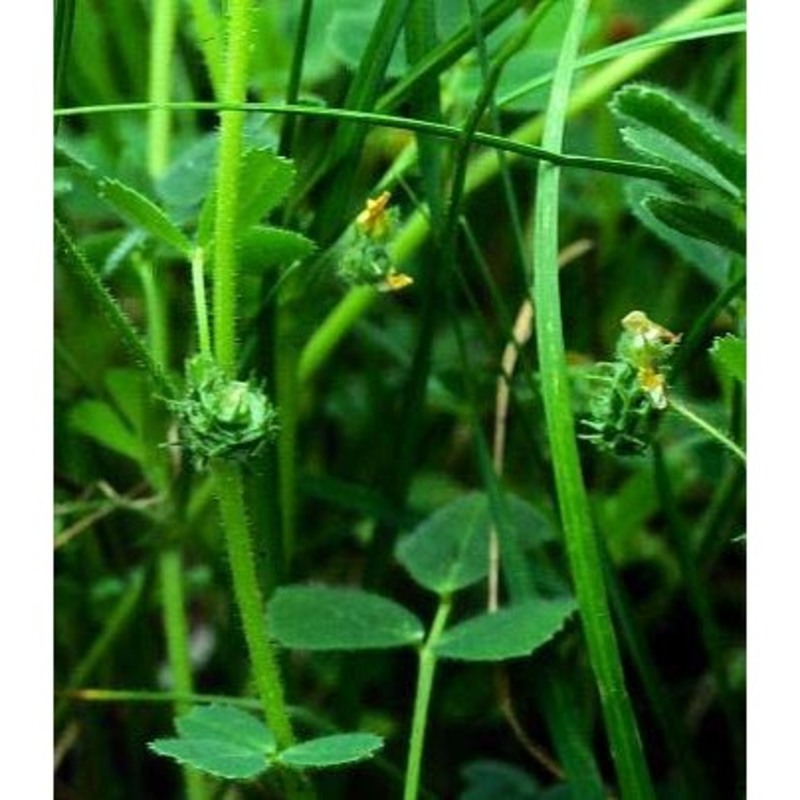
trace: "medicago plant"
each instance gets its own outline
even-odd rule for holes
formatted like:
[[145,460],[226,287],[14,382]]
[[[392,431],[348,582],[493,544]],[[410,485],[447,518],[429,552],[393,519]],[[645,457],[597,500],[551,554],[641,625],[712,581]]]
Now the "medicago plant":
[[270,3],[213,0],[89,3],[56,3],[55,94],[56,427],[56,794],[66,797],[509,798],[725,799],[743,796],[746,161],[742,136],[744,11],[730,0],[636,3],[619,0],[407,0]]

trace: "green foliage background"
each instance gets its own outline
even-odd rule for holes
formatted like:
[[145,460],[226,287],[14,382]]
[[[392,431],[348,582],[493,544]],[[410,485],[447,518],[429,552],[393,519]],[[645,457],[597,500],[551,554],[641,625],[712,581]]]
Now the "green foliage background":
[[[238,378],[264,387],[278,406],[282,433],[249,461],[243,479],[259,583],[274,612],[285,691],[302,739],[355,730],[384,737],[384,748],[365,764],[313,774],[319,797],[402,797],[417,668],[413,652],[443,597],[456,594],[435,678],[422,766],[422,797],[586,799],[614,791],[617,780],[581,628],[571,616],[573,589],[563,542],[534,339],[522,345],[512,374],[502,467],[491,464],[498,376],[516,315],[529,295],[536,161],[453,140],[339,118],[251,111],[246,114],[238,247],[241,269],[237,290]],[[214,263],[213,221],[223,14],[215,1],[177,2],[167,68],[167,99],[188,104],[170,111],[165,135],[146,108],[56,116],[55,211],[78,250],[58,237],[55,280],[55,495],[56,797],[65,798],[222,797],[220,782],[182,782],[181,769],[146,746],[173,733],[172,718],[192,705],[178,689],[166,629],[185,626],[194,694],[258,710],[212,484],[178,445],[175,422],[164,400],[183,385],[184,361],[200,347],[191,263],[198,243]],[[580,455],[630,696],[659,798],[744,797],[744,470],[731,454],[677,416],[665,416],[653,450],[637,458],[617,458],[580,441]],[[561,169],[560,244],[590,243],[559,275],[573,412],[580,418],[591,408],[591,366],[612,359],[621,317],[636,308],[683,337],[670,388],[741,446],[744,439],[744,198],[711,181],[693,188],[615,174],[591,164]],[[547,107],[549,83],[502,103],[554,67],[573,3],[314,1],[305,44],[298,39],[304,3],[255,3],[248,101],[385,113],[512,137]],[[151,31],[166,2],[59,0],[56,4],[56,105],[63,109],[143,102],[154,97]],[[619,77],[664,87],[743,140],[745,96],[744,35],[705,36],[698,21],[697,39],[676,35],[666,52]],[[388,186],[399,232],[386,251],[414,284],[396,293],[347,286],[337,270],[355,215]],[[612,60],[577,72],[572,97],[590,97],[567,121],[565,153],[673,167],[648,155],[649,134],[624,133],[608,104],[614,86],[591,88]],[[394,649],[368,649],[352,624],[348,642],[316,650],[303,636],[288,584],[305,584],[307,608],[337,609],[333,587],[359,588],[403,606],[368,633]],[[584,29],[582,56],[645,34],[685,6],[672,0],[595,0]],[[486,536],[494,525],[502,540],[501,604],[526,609],[515,586],[554,606],[558,622],[545,636],[526,629],[527,611],[503,633],[486,630]],[[540,5],[545,16],[499,74],[488,112],[471,121],[489,72]],[[279,797],[280,790],[269,778],[235,784],[230,797]],[[697,19],[742,11],[738,2],[695,2]],[[324,615],[303,611],[313,635],[337,634]],[[97,294],[107,290],[125,317],[109,319]],[[469,166],[462,198],[453,188],[461,152]],[[414,63],[441,51],[443,60],[420,74]],[[134,342],[119,335],[128,321],[140,335]],[[433,539],[413,541],[428,525],[439,531]],[[338,308],[350,316],[331,336]],[[524,735],[509,722],[508,697]],[[484,12],[483,31],[469,10]]]

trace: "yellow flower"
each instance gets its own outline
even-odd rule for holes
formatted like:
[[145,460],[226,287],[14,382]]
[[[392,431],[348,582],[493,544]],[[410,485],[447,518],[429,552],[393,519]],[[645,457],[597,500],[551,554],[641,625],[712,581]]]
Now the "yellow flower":
[[370,238],[380,240],[385,239],[391,231],[392,221],[386,210],[391,196],[390,192],[384,191],[378,198],[368,198],[364,208],[356,219],[356,225],[361,232]]
[[673,333],[664,327],[652,321],[641,311],[635,310],[627,314],[621,321],[623,328],[635,336],[642,337],[643,343],[653,344],[658,342],[671,343],[676,343],[680,340],[680,336]]
[[378,290],[384,292],[393,291],[397,291],[413,283],[413,278],[403,273],[399,273],[392,269],[386,276],[377,286]]
[[663,409],[667,407],[665,376],[652,367],[642,367],[638,370],[637,379],[640,387],[647,393],[654,408],[659,409]]

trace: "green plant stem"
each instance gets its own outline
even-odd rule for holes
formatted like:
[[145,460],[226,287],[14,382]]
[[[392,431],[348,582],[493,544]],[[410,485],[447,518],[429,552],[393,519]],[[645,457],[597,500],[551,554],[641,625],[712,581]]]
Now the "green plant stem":
[[[100,633],[86,654],[73,671],[66,685],[66,690],[77,690],[93,672],[99,663],[111,649],[132,615],[142,595],[145,584],[145,572],[140,569],[132,574],[127,587],[117,604],[109,615]],[[54,718],[56,728],[61,725],[70,700],[64,696],[56,706]]]
[[[162,623],[166,638],[168,659],[176,692],[182,695],[191,695],[194,689],[189,648],[189,634],[185,612],[184,577],[182,553],[178,542],[162,548],[158,560],[162,607]],[[192,800],[203,800],[207,797],[206,786],[202,775],[191,768],[183,767],[187,799]],[[188,711],[191,706],[188,702],[177,700],[174,705],[175,714],[182,714]]]
[[669,399],[669,407],[724,446],[746,465],[746,456],[745,451],[719,430],[686,407],[683,403],[672,398]]
[[[63,89],[63,85],[70,53],[75,12],[75,0],[60,0],[55,4],[54,33],[54,88],[53,99],[55,104],[59,105]],[[55,132],[58,133],[58,120],[55,119]]]
[[146,308],[148,345],[155,361],[160,365],[162,369],[166,369],[169,363],[170,354],[167,310],[163,291],[156,278],[154,264],[140,256],[134,259],[142,286]]
[[[299,97],[303,67],[314,0],[302,0],[302,3],[293,50],[291,68],[286,93],[286,103],[290,105],[296,103]],[[281,132],[279,147],[279,153],[288,156],[292,153],[296,128],[296,118],[289,116],[284,123]]]
[[746,275],[742,277],[725,287],[697,318],[688,333],[684,336],[671,364],[671,375],[673,379],[684,369],[690,359],[702,344],[716,317],[746,290]]
[[278,746],[283,749],[294,744],[294,737],[286,710],[278,665],[270,640],[268,623],[265,618],[265,606],[258,583],[244,502],[242,479],[238,465],[215,460],[211,466],[223,524],[236,601],[240,612],[253,671],[267,722],[275,735]]
[[[461,128],[431,121],[339,108],[265,103],[184,101],[159,105],[148,103],[127,103],[77,107],[55,110],[55,116],[79,116],[121,112],[146,111],[163,107],[183,111],[217,111],[222,114],[239,112],[266,113],[353,122],[363,126],[372,126],[411,131],[445,139],[460,141],[464,134]],[[685,185],[663,167],[640,162],[562,153],[552,153],[543,148],[517,138],[515,134],[505,137],[479,131],[472,133],[473,143],[489,148],[506,151],[515,156],[553,162],[565,167],[579,168]],[[474,163],[467,176],[467,189],[471,191],[488,181],[498,170],[490,165],[495,159],[491,151],[474,160],[488,157],[490,164],[489,173],[473,174]]]
[[[543,18],[549,12],[554,0],[541,0],[518,31],[504,43],[490,63],[487,45],[480,23],[476,0],[470,0],[470,12],[483,80],[483,88],[476,101],[472,114],[478,113],[478,108],[482,109],[488,106],[492,132],[499,135],[502,127],[496,96],[496,88],[505,67],[509,60],[526,45]],[[498,150],[496,154],[498,162],[498,169],[507,208],[518,260],[523,270],[528,270],[529,266],[519,205],[517,201],[505,152]],[[466,160],[461,180],[466,177]],[[475,118],[474,130],[480,118]],[[465,150],[464,159],[469,154]],[[463,183],[459,190],[463,193]]]
[[[373,290],[365,291],[361,286],[348,293],[317,328],[305,347],[300,360],[300,382],[308,381],[328,358],[338,343],[380,295]],[[570,99],[566,115],[571,117],[589,108],[614,89],[669,51],[670,45],[665,45],[626,55],[605,66],[579,87]],[[407,221],[394,243],[393,254],[396,263],[401,264],[417,250],[427,238],[429,231],[428,219],[418,210]],[[666,31],[714,14],[732,4],[732,0],[694,0],[659,25],[655,30]],[[483,153],[473,159],[466,176],[464,194],[468,196],[493,178],[499,168],[495,153]],[[543,119],[539,116],[512,132],[508,138],[523,143],[537,142],[541,136]]]
[[[186,605],[183,580],[183,560],[176,522],[178,509],[173,485],[166,478],[164,484],[174,500],[168,505],[170,516],[162,530],[161,545],[158,554],[158,575],[161,598],[162,625],[167,646],[167,657],[176,691],[183,694],[190,694],[194,691],[189,645],[189,633],[186,618]],[[168,364],[170,339],[167,313],[163,292],[157,282],[152,262],[138,256],[134,261],[143,286],[147,314],[147,323],[150,348],[154,361],[163,369]],[[208,795],[204,778],[200,773],[188,766],[183,766],[182,770],[187,800],[206,800]],[[176,714],[182,714],[189,710],[189,704],[176,702],[174,708]],[[149,406],[145,413],[153,413]]]
[[[174,484],[169,483],[166,490],[173,496],[173,502],[169,504],[170,514],[158,554],[158,573],[161,596],[162,624],[167,646],[167,656],[176,692],[190,694],[194,691],[189,644],[189,633],[186,618],[186,604],[183,579],[183,562],[180,539],[177,533],[178,499],[175,495]],[[164,294],[156,279],[152,262],[137,258],[137,268],[143,285],[147,312],[148,334],[154,361],[162,368],[166,368],[169,360],[169,326]],[[182,772],[188,800],[206,800],[208,795],[205,780],[200,773],[188,766],[182,766]],[[189,710],[189,703],[175,703],[175,714],[182,714]]]
[[191,264],[191,270],[193,294],[198,336],[198,344],[200,352],[205,356],[211,356],[211,339],[205,283],[204,252],[202,248],[198,247],[193,252]]
[[439,605],[426,641],[419,651],[419,667],[413,715],[403,800],[416,800],[419,792],[422,758],[429,706],[431,697],[437,659],[434,649],[443,631],[452,606],[452,599],[448,594],[440,597]]
[[196,28],[196,38],[197,44],[202,53],[215,97],[220,97],[223,83],[223,38],[221,21],[208,0],[190,0],[189,4]]
[[284,568],[291,566],[295,548],[296,530],[297,482],[297,437],[300,412],[299,407],[298,361],[300,349],[297,327],[297,306],[292,297],[291,281],[279,295],[276,311],[276,346],[274,350],[274,369],[276,397],[280,414],[280,427],[277,445],[279,490],[283,564]]
[[[244,114],[239,111],[221,111],[219,159],[216,184],[217,192],[215,223],[213,284],[214,334],[214,348],[218,366],[231,378],[236,372],[236,315],[238,264],[236,249],[236,227],[243,141]],[[246,95],[253,23],[253,0],[230,0],[228,7],[227,57],[222,99],[223,103],[244,103]]]
[[[424,136],[417,136],[416,141],[423,191],[430,213],[435,237],[441,233],[441,225],[444,218],[444,180],[442,142]],[[415,0],[410,4],[405,25],[405,44],[408,63],[411,69],[439,45],[435,19],[436,13],[434,0]],[[415,115],[434,122],[442,122],[443,116],[440,101],[439,76],[432,73],[421,80],[414,94],[409,100],[409,110]],[[423,287],[423,292],[429,288]]]
[[717,485],[714,495],[694,537],[692,556],[698,563],[698,568],[703,576],[713,567],[722,549],[731,541],[731,531],[729,518],[740,510],[740,500],[745,491],[743,466],[737,461],[730,463],[728,472]]
[[[411,68],[381,96],[376,105],[376,110],[385,111],[399,106],[415,93],[419,85],[433,77],[437,79],[474,47],[474,26],[468,22],[454,35],[431,50]],[[484,7],[479,22],[482,30],[488,35],[513,14],[519,8],[519,0],[496,0]]]
[[262,707],[260,699],[256,698],[245,698],[222,694],[201,693],[195,692],[189,694],[173,691],[140,690],[96,688],[56,690],[56,696],[62,696],[74,701],[82,702],[115,703],[143,703],[166,704],[182,703],[189,706],[197,704],[210,703],[218,703],[230,705],[255,711],[260,711]]
[[[154,16],[150,34],[149,77],[148,96],[153,103],[159,105],[168,103],[171,91],[171,64],[174,51],[174,43],[177,14],[176,0],[156,0],[153,4]],[[148,129],[148,169],[151,176],[155,178],[161,175],[169,162],[172,112],[168,107],[153,109],[149,114]]]
[[[328,358],[336,346],[379,297],[379,292],[370,286],[359,286],[351,289],[316,329],[302,350],[298,365],[298,380],[301,385],[308,383]],[[390,248],[390,252],[398,253],[398,241],[408,241],[408,236],[395,242],[395,246]],[[421,227],[426,228],[427,223],[423,221]],[[406,226],[403,231],[408,231]]]
[[[294,744],[295,740],[285,703],[278,662],[270,640],[269,625],[266,609],[258,582],[244,501],[242,477],[238,466],[224,461],[211,461],[211,471],[219,502],[233,582],[234,594],[241,618],[253,673],[267,724],[274,734],[278,748],[284,749]],[[297,783],[289,773],[282,776],[287,797],[297,800],[314,796],[310,787]]]
[[148,372],[158,390],[164,398],[171,398],[177,395],[177,391],[171,379],[154,359],[129,320],[118,304],[108,291],[93,268],[89,264],[84,254],[75,244],[63,224],[57,218],[54,222],[56,243],[56,258],[74,274],[98,306],[131,354]]
[[574,676],[575,670],[563,655],[546,653],[538,657],[535,653],[528,673],[538,708],[545,717],[554,746],[565,772],[565,777],[575,800],[606,800],[607,796],[595,755],[592,749],[592,736],[582,714],[576,712],[576,708],[580,708],[585,685],[581,675]]
[[[637,725],[626,689],[619,652],[604,583],[602,561],[592,524],[590,510],[579,459],[567,372],[558,277],[558,210],[560,169],[557,165],[541,163],[538,171],[534,217],[534,280],[532,294],[537,313],[535,319],[543,400],[562,525],[568,558],[592,667],[599,693],[622,796],[626,800],[654,800],[655,796],[640,742]],[[575,0],[559,54],[545,119],[542,142],[550,151],[557,151],[562,147],[573,69],[590,0]]]
[[[703,38],[746,32],[746,12],[736,12],[700,21],[693,20],[684,25],[675,24],[666,29],[662,26],[657,26],[654,30],[619,43],[607,46],[579,58],[576,64],[576,71],[640,50]],[[538,76],[526,84],[516,88],[498,100],[498,106],[504,107],[528,93],[548,84],[552,79],[552,71]]]

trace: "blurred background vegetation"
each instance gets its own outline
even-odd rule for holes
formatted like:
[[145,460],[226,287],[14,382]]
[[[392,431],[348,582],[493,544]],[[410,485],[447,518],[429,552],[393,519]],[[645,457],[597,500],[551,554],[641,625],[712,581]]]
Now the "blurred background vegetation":
[[[56,271],[55,384],[56,796],[65,800],[182,797],[179,769],[148,751],[144,743],[171,730],[170,688],[155,559],[166,536],[181,539],[196,692],[234,696],[252,693],[215,506],[207,481],[184,466],[176,478],[169,415],[100,312],[70,274]],[[391,551],[398,535],[446,502],[486,483],[479,451],[491,441],[501,355],[528,289],[502,181],[497,178],[467,196],[452,261],[457,270],[430,278],[445,263],[434,234],[399,267],[416,278],[412,288],[380,296],[297,395],[297,502],[293,553],[280,565],[260,552],[263,584],[308,580],[364,586],[397,599],[428,620],[434,605],[395,564]],[[597,531],[604,546],[630,690],[660,797],[743,797],[744,617],[744,544],[744,477],[728,453],[678,420],[666,419],[659,432],[672,494],[666,502],[650,457],[619,459],[580,445]],[[743,266],[719,252],[688,258],[637,218],[634,182],[620,176],[567,168],[562,177],[561,242],[589,241],[588,251],[562,270],[562,296],[577,412],[585,410],[587,367],[612,357],[621,317],[638,307],[674,332],[688,331]],[[275,386],[283,346],[296,354],[347,290],[335,270],[338,239],[390,168],[403,161],[413,133],[371,127],[361,149],[339,166],[326,161],[335,122],[298,118],[288,151],[284,115],[252,112],[246,121],[249,141],[284,149],[298,171],[292,195],[274,220],[315,240],[318,250],[295,271],[285,317],[277,309],[275,287],[281,268],[246,277],[242,285],[242,375],[256,374]],[[319,778],[320,797],[398,797],[407,733],[416,667],[410,653],[285,655],[289,702],[304,706],[301,725],[373,730],[388,737],[383,762]],[[530,755],[501,712],[492,672],[486,667],[448,664],[438,676],[423,778],[433,797],[579,798]],[[188,265],[132,230],[66,166],[58,166],[54,181],[56,209],[133,322],[153,340],[155,317],[164,320],[163,359],[175,377],[196,345]],[[214,166],[216,112],[174,111],[167,167],[152,169],[147,113],[137,111],[64,117],[57,122],[58,146],[155,199],[177,220],[194,220]],[[62,108],[147,100],[149,36],[159,1],[56,2],[56,22],[66,15],[57,102]],[[543,549],[550,581],[567,581],[533,348],[523,347],[511,389],[502,484],[542,512],[554,535]],[[682,42],[634,76],[678,91],[744,136],[745,43],[737,34]],[[354,0],[314,0],[299,95],[307,103],[344,107],[381,5]],[[557,749],[542,714],[536,676],[553,667],[570,674],[575,695],[566,707],[579,718],[606,781],[614,778],[580,634],[572,629],[533,664],[513,662],[505,672],[526,735],[551,754]],[[260,3],[249,99],[279,103],[286,99],[303,2]],[[219,18],[215,2],[179,2],[169,79],[171,100],[214,100],[214,89],[202,53],[215,43],[197,28],[200,8]],[[678,375],[678,388],[705,416],[738,435],[743,433],[743,393],[717,372],[701,346]],[[645,33],[682,6],[673,0],[598,0],[592,6],[584,53]],[[552,68],[570,3],[558,3],[502,75],[497,98]],[[604,95],[568,122],[566,152],[629,159]],[[483,83],[479,58],[473,47],[438,76],[438,104],[446,122],[462,125]],[[255,530],[282,525],[274,451],[269,451],[248,479]],[[424,176],[413,160],[390,189],[402,220],[431,200]],[[529,232],[536,161],[519,159],[509,173],[523,230]],[[500,109],[501,132],[507,134],[542,110],[548,97],[544,86]],[[439,42],[471,24],[467,1],[436,2]],[[741,331],[745,304],[739,300],[715,313],[704,339]],[[379,87],[383,96],[410,70],[402,34]],[[518,28],[534,3],[522,3],[486,40],[490,55]],[[416,374],[422,327],[431,333],[430,359],[420,393]],[[420,89],[390,111],[412,117],[425,115]],[[79,695],[86,688],[156,692],[153,698]],[[225,797],[267,797],[264,786],[236,786]],[[485,588],[465,593],[465,607],[485,605]],[[670,710],[681,733],[670,732],[657,698]],[[686,774],[698,779],[693,794],[680,787]],[[441,144],[447,166],[454,145]]]

